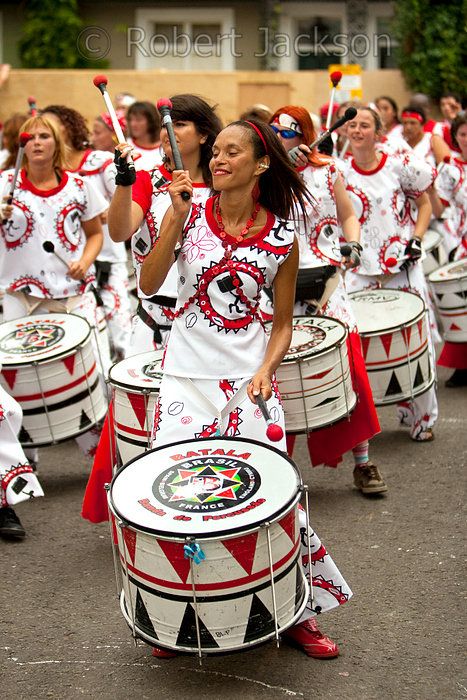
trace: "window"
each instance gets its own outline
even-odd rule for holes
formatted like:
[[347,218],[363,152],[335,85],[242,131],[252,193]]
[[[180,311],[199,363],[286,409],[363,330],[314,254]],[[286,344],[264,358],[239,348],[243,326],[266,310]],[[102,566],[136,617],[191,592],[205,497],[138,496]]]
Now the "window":
[[367,65],[367,69],[397,69],[396,57],[397,43],[394,38],[391,25],[394,14],[393,3],[379,3],[369,3],[369,19],[368,28],[371,39],[371,50],[368,56]]
[[232,51],[232,34],[235,30],[234,14],[231,9],[195,9],[187,7],[174,9],[139,9],[136,13],[135,28],[130,28],[126,51],[135,58],[135,69],[198,70],[215,71],[235,69],[235,58]]

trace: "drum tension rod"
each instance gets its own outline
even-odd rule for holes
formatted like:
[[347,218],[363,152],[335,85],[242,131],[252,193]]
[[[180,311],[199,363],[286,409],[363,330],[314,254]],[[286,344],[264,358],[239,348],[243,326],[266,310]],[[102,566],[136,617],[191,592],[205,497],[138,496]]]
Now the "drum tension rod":
[[267,521],[262,524],[262,527],[266,529],[267,544],[268,550],[269,564],[271,585],[271,589],[273,609],[274,620],[275,636],[277,646],[279,649],[280,643],[279,628],[278,623],[277,606],[275,590],[274,576],[272,554],[271,540],[270,535],[270,522]]

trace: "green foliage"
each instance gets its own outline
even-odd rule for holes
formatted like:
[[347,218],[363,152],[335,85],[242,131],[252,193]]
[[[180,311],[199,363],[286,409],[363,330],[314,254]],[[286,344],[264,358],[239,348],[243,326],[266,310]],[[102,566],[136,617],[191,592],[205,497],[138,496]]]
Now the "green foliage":
[[23,68],[106,68],[107,62],[93,60],[83,52],[81,43],[78,51],[78,39],[85,26],[78,13],[77,0],[28,0],[26,4],[27,10],[26,19],[23,26],[23,34],[19,44],[19,51]]
[[434,98],[439,98],[442,93],[448,91],[464,94],[467,76],[466,45],[466,15],[467,3],[463,0],[395,0],[394,34],[399,43],[398,64],[405,77],[407,84],[413,91],[426,93]]

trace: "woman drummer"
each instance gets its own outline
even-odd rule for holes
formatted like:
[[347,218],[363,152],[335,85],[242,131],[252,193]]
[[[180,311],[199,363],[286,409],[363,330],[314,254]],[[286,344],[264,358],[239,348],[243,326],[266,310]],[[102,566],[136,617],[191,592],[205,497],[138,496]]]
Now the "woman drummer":
[[[0,227],[0,285],[6,289],[4,301],[4,319],[9,320],[32,314],[52,312],[72,312],[82,316],[92,323],[96,321],[96,300],[89,288],[95,278],[93,264],[102,246],[102,232],[100,216],[107,208],[107,203],[99,194],[88,187],[84,179],[66,172],[65,145],[57,125],[41,115],[28,119],[21,129],[34,137],[26,144],[23,163],[15,189],[12,205],[5,204],[13,170],[3,172],[0,176],[0,194],[3,198],[1,217],[5,222]],[[95,448],[96,436],[88,433],[76,439],[87,452]],[[53,244],[56,254],[45,251],[43,245],[46,240]]]
[[[164,163],[150,172],[138,171],[133,187],[118,183],[109,211],[109,230],[114,241],[124,241],[131,238],[131,248],[137,281],[142,263],[156,242],[162,220],[170,204],[168,188],[172,180],[173,160],[166,127],[161,130],[162,147],[165,155]],[[210,194],[212,181],[209,164],[213,142],[222,125],[213,108],[202,99],[194,95],[184,94],[171,97],[172,107],[171,114],[176,138],[184,164],[190,175],[194,189],[193,203],[204,203]],[[148,351],[164,345],[170,330],[177,294],[177,275],[175,265],[157,294],[148,298],[138,290],[139,304],[133,323],[129,349],[127,355]],[[121,144],[120,149],[124,149],[127,145]]]
[[[428,164],[410,154],[391,154],[378,151],[376,146],[382,130],[382,125],[378,114],[368,106],[359,109],[355,118],[348,123],[348,136],[352,147],[353,159],[345,165],[344,177],[352,202],[360,220],[362,252],[360,265],[346,274],[346,286],[348,293],[363,289],[392,288],[415,292],[429,304],[426,282],[420,262],[422,250],[421,242],[430,220],[432,209],[426,190],[433,184],[435,172]],[[421,395],[399,407],[399,417],[402,423],[410,425],[410,435],[413,440],[421,442],[433,440],[433,426],[437,419],[438,409],[436,390],[434,386]],[[411,206],[416,208],[416,223],[412,221]]]
[[[366,495],[379,494],[386,491],[387,487],[377,466],[370,462],[368,454],[369,446],[368,442],[380,429],[361,349],[361,343],[339,268],[356,266],[360,259],[360,226],[341,177],[333,161],[305,145],[314,141],[316,136],[309,114],[305,108],[296,106],[286,106],[277,110],[271,119],[271,125],[286,150],[299,146],[306,158],[305,164],[297,169],[314,203],[306,203],[306,219],[298,217],[296,231],[300,250],[299,271],[329,276],[329,283],[337,277],[335,289],[319,312],[343,322],[349,330],[348,347],[353,383],[359,398],[358,405],[348,419],[310,433],[307,440],[311,461],[314,466],[321,464],[336,466],[346,451],[353,450],[355,462],[354,479],[356,487]],[[294,315],[303,316],[316,312],[299,292],[294,309]],[[348,249],[347,258],[343,259],[339,243],[340,226]],[[294,436],[288,435],[289,453],[293,448]]]
[[[256,439],[268,444],[269,440],[256,405],[256,397],[261,393],[278,422],[284,426],[284,416],[273,375],[290,345],[295,283],[298,263],[298,247],[292,222],[287,220],[295,202],[304,208],[305,186],[294,170],[269,126],[258,121],[238,121],[222,130],[214,143],[210,165],[216,194],[200,205],[191,203],[193,188],[188,171],[177,171],[169,188],[172,204],[164,218],[158,243],[143,263],[140,282],[143,293],[156,293],[173,264],[175,250],[181,245],[177,260],[178,282],[178,300],[164,362],[164,373],[154,420],[154,445],[215,435]],[[338,647],[318,630],[308,609],[301,622],[285,635],[309,655],[321,658],[338,656]],[[276,301],[271,335],[268,341],[259,312],[259,299],[263,285],[273,286]],[[323,560],[314,562],[313,579],[318,572],[326,579],[338,580],[345,593],[340,602],[345,602],[351,593],[329,556],[325,554]],[[171,405],[176,396],[183,396],[183,420]],[[322,546],[315,534],[310,533],[313,549]],[[182,199],[182,192],[189,192],[190,202]],[[330,608],[323,599],[322,603],[323,611]],[[336,598],[331,607],[340,603]]]

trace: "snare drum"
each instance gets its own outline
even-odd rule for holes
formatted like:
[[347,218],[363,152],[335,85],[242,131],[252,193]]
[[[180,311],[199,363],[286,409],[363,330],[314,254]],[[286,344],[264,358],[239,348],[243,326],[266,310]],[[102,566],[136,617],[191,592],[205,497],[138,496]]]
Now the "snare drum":
[[349,415],[356,405],[357,397],[353,389],[347,349],[347,340],[348,332],[345,325],[338,320],[323,316],[315,317],[294,317],[293,322],[293,332],[291,345],[276,373],[276,377],[284,408],[286,432],[304,432],[330,425]]
[[413,398],[427,391],[433,383],[435,378],[430,358],[430,353],[425,304],[422,298],[416,294],[394,289],[380,289],[378,290],[363,290],[349,295],[362,343],[363,353],[375,405],[387,405]]
[[447,341],[458,343],[467,341],[467,258],[448,264],[430,274],[429,279],[444,331],[444,336]]
[[112,366],[109,375],[109,381],[114,390],[114,410],[116,445],[122,465],[149,449],[152,429],[152,420],[155,403],[157,398],[162,377],[162,351],[156,350],[132,356]]
[[23,424],[20,436],[21,444],[26,447],[49,445],[84,433],[104,417],[107,410],[91,339],[91,328],[84,318],[71,314],[51,313],[20,318],[0,324],[0,363],[3,367],[0,377],[1,384],[21,405],[23,412]]
[[448,261],[448,256],[443,245],[443,236],[437,231],[429,228],[423,236],[422,244],[422,248],[425,254],[422,260],[423,273],[427,276],[441,266],[445,265]]
[[123,467],[114,477],[109,492],[109,508],[117,530],[118,556],[122,571],[121,610],[134,635],[152,644],[181,651],[212,654],[243,649],[269,640],[298,621],[307,603],[308,587],[300,561],[301,544],[298,509],[303,484],[295,464],[282,452],[258,442],[243,439],[209,438],[201,441],[189,440],[151,450]]

